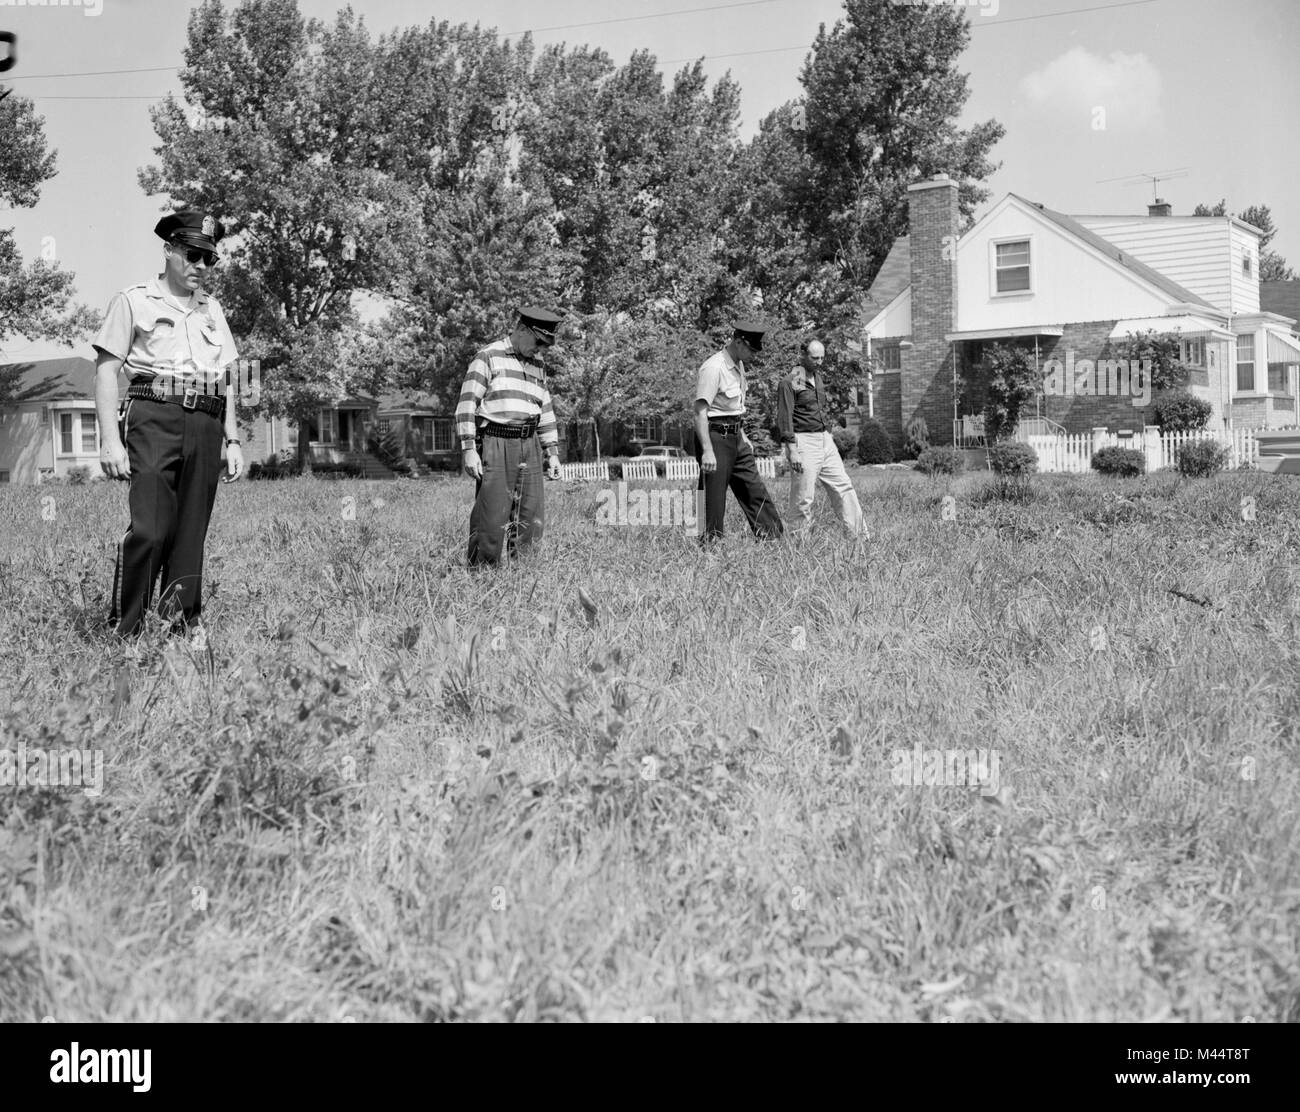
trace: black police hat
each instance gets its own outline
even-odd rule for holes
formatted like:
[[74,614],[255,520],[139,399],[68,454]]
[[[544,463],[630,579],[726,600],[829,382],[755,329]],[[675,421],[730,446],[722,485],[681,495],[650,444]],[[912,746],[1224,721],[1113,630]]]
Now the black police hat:
[[751,349],[756,352],[761,352],[763,336],[768,329],[766,325],[756,319],[743,319],[732,322],[733,334],[738,334]]
[[198,210],[184,210],[168,215],[160,220],[154,230],[156,235],[168,242],[177,242],[190,246],[213,251],[225,232],[224,225],[212,215]]
[[563,314],[555,311],[533,305],[522,307],[519,311],[520,320],[534,330],[540,340],[547,346],[555,342],[557,327],[563,319]]

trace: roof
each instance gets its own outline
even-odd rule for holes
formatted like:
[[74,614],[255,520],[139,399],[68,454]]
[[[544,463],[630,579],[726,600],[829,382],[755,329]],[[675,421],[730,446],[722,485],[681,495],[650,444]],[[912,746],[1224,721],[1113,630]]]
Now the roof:
[[422,391],[410,392],[396,392],[384,394],[378,400],[377,415],[407,413],[405,414],[436,416],[449,415],[449,411],[438,396]]
[[1215,307],[1196,294],[1132,256],[1124,252],[1071,217],[1048,209],[1040,203],[1033,202],[1016,194],[1009,194],[1018,200],[1036,209],[1055,224],[1079,238],[1134,274],[1168,294],[1178,301],[1211,309]]
[[66,357],[0,365],[0,397],[7,397],[7,404],[72,400],[94,400],[96,362],[84,357]]
[[1300,321],[1300,280],[1260,282],[1260,307],[1262,311],[1275,313],[1293,320]]
[[910,237],[905,235],[895,240],[866,294],[866,311],[869,316],[874,316],[874,311],[887,305],[911,282],[910,257]]

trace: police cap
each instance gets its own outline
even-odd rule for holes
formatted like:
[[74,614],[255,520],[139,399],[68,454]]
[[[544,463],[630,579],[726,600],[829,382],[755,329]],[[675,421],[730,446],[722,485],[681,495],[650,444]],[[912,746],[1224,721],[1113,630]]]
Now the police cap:
[[763,336],[768,329],[764,323],[752,318],[735,320],[732,324],[733,334],[739,336],[754,352],[761,352]]
[[164,217],[159,221],[154,230],[156,235],[168,242],[178,242],[186,245],[213,251],[225,232],[224,225],[212,215],[199,210],[183,210]]
[[523,306],[519,311],[520,321],[531,328],[540,341],[547,347],[555,342],[557,327],[563,319],[563,314],[559,312],[534,305]]

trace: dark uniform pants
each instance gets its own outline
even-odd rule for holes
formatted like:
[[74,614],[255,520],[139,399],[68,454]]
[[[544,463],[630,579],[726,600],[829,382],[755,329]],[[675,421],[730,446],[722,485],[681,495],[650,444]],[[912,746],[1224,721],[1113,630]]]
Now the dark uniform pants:
[[[698,489],[704,490],[706,528],[701,540],[706,541],[723,536],[727,488],[733,492],[755,535],[762,539],[774,539],[782,535],[783,526],[779,512],[758,473],[752,449],[740,440],[738,432],[723,433],[710,427],[710,438],[717,465],[716,470],[708,474],[701,470]],[[703,449],[697,433],[695,439],[695,455],[697,463],[702,461]]]
[[483,436],[477,445],[483,472],[476,485],[476,500],[471,513],[468,558],[470,565],[499,563],[505,547],[511,557],[517,555],[542,536],[544,528],[544,478],[542,453],[538,437],[534,435],[526,439]]
[[130,464],[130,525],[118,548],[110,621],[116,622],[118,633],[125,636],[139,632],[152,598],[155,581],[162,576],[159,612],[170,621],[180,616],[188,626],[201,614],[201,584],[205,538],[221,472],[222,420],[212,414],[185,409],[179,404],[130,399],[123,422],[123,437]]

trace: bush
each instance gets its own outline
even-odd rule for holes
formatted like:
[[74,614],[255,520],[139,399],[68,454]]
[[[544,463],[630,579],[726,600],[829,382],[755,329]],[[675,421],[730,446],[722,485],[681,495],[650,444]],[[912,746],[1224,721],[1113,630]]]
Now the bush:
[[929,447],[928,428],[923,417],[915,417],[906,425],[903,449],[903,456],[908,459],[916,459]]
[[766,429],[759,428],[752,430],[745,430],[752,445],[755,456],[764,457],[778,454],[779,448],[777,443]]
[[957,449],[950,447],[930,447],[922,451],[916,460],[916,469],[927,474],[955,474],[961,471],[964,465],[964,458]]
[[91,480],[92,472],[89,466],[74,466],[67,471],[66,476],[67,482],[71,485],[83,485],[87,483]]
[[856,447],[858,462],[864,464],[886,464],[894,461],[894,449],[890,437],[881,423],[873,417],[862,422]]
[[842,459],[850,459],[858,443],[859,435],[856,431],[846,428],[837,427],[831,430],[832,439]]
[[1187,477],[1208,477],[1222,470],[1228,457],[1227,449],[1212,439],[1205,439],[1184,445],[1178,450],[1176,464],[1178,472]]
[[1008,476],[1025,476],[1035,474],[1038,468],[1038,460],[1036,452],[1028,444],[1012,441],[1005,441],[997,444],[987,452],[990,468],[999,475]]
[[1179,390],[1165,395],[1156,400],[1153,411],[1154,415],[1154,423],[1164,431],[1172,432],[1201,430],[1205,428],[1212,415],[1212,407],[1210,403],[1194,396],[1185,391]]
[[1141,475],[1145,472],[1145,454],[1139,450],[1119,447],[1106,447],[1095,452],[1091,461],[1091,468],[1102,474],[1124,477],[1133,477]]

